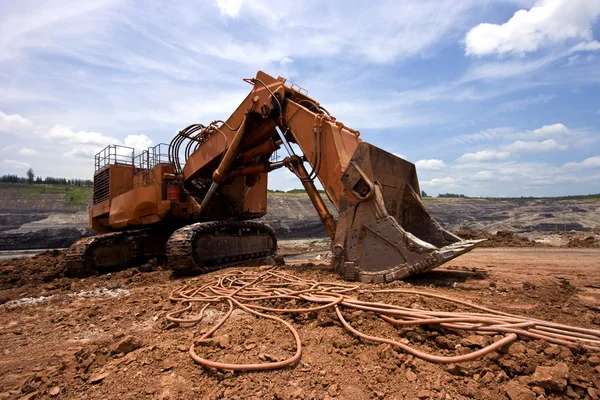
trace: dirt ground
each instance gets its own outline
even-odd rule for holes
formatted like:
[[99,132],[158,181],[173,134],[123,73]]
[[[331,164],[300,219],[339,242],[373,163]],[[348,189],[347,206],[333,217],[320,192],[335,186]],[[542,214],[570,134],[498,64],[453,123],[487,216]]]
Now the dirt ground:
[[[600,356],[575,347],[567,348],[532,340],[521,340],[504,350],[464,364],[439,365],[421,361],[388,346],[361,341],[344,330],[331,310],[286,319],[297,328],[304,346],[301,361],[292,367],[266,372],[221,372],[204,369],[193,362],[187,352],[192,341],[223,315],[225,310],[215,307],[200,324],[174,326],[165,320],[165,313],[174,309],[168,300],[170,291],[188,281],[206,282],[217,273],[191,278],[178,278],[154,263],[135,269],[82,279],[61,278],[62,251],[55,251],[28,258],[0,261],[0,398],[161,399],[216,398],[247,399],[371,399],[378,398],[401,399],[551,399],[556,398],[597,399],[600,392]],[[600,248],[480,248],[420,277],[385,286],[396,288],[410,288],[443,294],[507,312],[600,330]],[[291,336],[269,322],[238,312],[218,333],[215,347],[202,348],[203,355],[212,359],[239,362],[287,359],[294,351]],[[424,328],[395,328],[380,319],[359,311],[347,313],[348,321],[360,330],[398,339],[415,347],[442,355],[459,354],[479,347],[493,339],[431,326]],[[467,310],[420,296],[379,295],[361,294],[362,299],[383,301],[422,309]],[[300,277],[326,281],[340,280],[311,252],[311,262],[294,261],[281,268]],[[281,252],[292,255],[307,248],[293,244]],[[384,285],[363,285],[363,289],[375,289]],[[317,242],[307,250],[319,250]]]

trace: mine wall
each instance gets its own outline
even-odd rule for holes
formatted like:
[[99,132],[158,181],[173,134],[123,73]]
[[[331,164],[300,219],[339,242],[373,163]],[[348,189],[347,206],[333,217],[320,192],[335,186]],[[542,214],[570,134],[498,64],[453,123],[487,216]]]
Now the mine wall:
[[[600,227],[600,201],[552,200],[534,200],[521,202],[505,200],[469,199],[449,199],[429,198],[424,201],[429,212],[446,229],[455,231],[464,230],[480,231],[490,233],[505,231],[516,233],[536,231],[552,232],[579,231],[584,232]],[[8,196],[0,190],[0,199],[4,200],[0,205],[0,250],[18,250],[67,247],[80,238],[93,234],[88,227],[88,216],[84,206],[68,206],[60,196],[39,196],[33,199],[23,199],[13,194]],[[273,228],[280,239],[326,238],[327,235],[308,197],[304,194],[270,193],[268,199],[268,213],[262,220]],[[337,213],[332,204],[325,199],[331,213],[337,218]]]

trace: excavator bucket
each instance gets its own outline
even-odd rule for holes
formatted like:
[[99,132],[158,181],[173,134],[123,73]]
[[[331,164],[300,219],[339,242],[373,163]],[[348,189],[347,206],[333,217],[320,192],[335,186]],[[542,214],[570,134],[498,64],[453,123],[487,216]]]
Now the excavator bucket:
[[346,188],[346,195],[340,199],[340,213],[333,246],[333,265],[337,272],[346,280],[376,283],[389,282],[431,270],[456,257],[473,249],[481,240],[464,241],[441,227],[428,213],[421,198],[415,165],[363,141],[358,146],[342,177],[342,181]]

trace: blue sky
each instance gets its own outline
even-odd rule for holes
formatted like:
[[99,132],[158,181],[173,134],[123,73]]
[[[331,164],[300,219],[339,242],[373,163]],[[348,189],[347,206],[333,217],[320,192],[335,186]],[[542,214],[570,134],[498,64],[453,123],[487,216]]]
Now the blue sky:
[[[242,78],[254,76],[257,70],[285,77],[301,86],[345,124],[360,131],[365,140],[416,163],[422,188],[431,194],[450,192],[488,196],[553,195],[599,193],[600,189],[600,0],[486,0],[326,1],[262,1],[236,0],[159,2],[127,1],[34,1],[0,2],[0,149],[0,174],[23,174],[31,166],[38,175],[89,178],[93,175],[93,154],[111,142],[141,148],[169,140],[178,129],[191,124],[227,118],[250,90]],[[270,187],[277,190],[301,187],[292,173],[277,171],[270,176]]]

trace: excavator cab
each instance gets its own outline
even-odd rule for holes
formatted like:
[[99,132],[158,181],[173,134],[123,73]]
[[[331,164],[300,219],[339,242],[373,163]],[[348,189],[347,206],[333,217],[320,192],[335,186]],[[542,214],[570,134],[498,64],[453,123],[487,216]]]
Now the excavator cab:
[[442,228],[428,213],[421,198],[415,165],[366,142],[360,142],[341,178],[347,193],[341,197],[339,215],[333,246],[333,264],[336,271],[346,280],[379,283],[402,279],[411,275],[428,271],[474,248],[480,241],[475,240],[465,241]]

